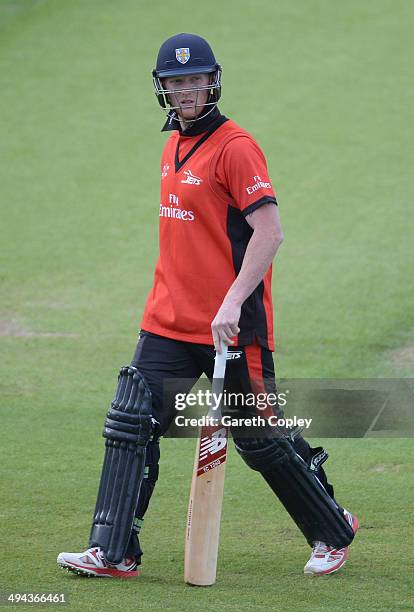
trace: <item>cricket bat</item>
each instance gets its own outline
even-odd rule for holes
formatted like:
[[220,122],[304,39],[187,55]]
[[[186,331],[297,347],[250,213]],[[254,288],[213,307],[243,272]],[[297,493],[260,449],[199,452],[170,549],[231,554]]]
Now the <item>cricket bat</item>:
[[[185,548],[184,573],[185,582],[192,585],[201,586],[213,585],[216,580],[216,574],[224,483],[227,452],[228,433],[227,428],[219,424],[202,427],[197,443],[187,517]],[[212,388],[213,398],[217,398],[223,390],[227,353],[227,345],[221,344],[221,354],[216,354]],[[220,420],[221,416],[220,406],[214,410],[210,407],[209,415],[216,419]]]

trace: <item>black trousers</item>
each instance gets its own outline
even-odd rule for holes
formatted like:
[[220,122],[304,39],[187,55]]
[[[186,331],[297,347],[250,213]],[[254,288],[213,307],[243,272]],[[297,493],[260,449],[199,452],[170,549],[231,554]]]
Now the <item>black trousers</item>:
[[[188,393],[197,380],[204,374],[210,379],[213,375],[215,351],[213,345],[197,344],[174,340],[142,330],[131,364],[139,370],[145,379],[151,391],[153,400],[153,414],[159,425],[153,440],[148,443],[145,476],[141,488],[136,511],[136,520],[127,553],[140,559],[142,553],[138,537],[142,522],[158,477],[159,471],[158,465],[160,456],[159,445],[159,437],[167,432],[177,412],[175,405],[175,393]],[[228,392],[248,394],[257,393],[258,389],[276,394],[276,384],[273,358],[271,351],[256,345],[241,347],[229,347],[232,358],[227,360],[224,388]],[[307,462],[311,460],[313,450],[301,435],[297,435],[294,441],[295,451]],[[320,467],[317,476],[333,498],[333,487],[328,483],[324,470]],[[272,409],[275,414],[282,416],[282,411],[277,407]]]

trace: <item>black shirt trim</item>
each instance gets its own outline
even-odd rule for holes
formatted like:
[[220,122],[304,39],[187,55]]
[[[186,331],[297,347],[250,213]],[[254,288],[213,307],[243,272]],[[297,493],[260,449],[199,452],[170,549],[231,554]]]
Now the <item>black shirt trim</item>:
[[[198,141],[194,145],[181,161],[179,159],[179,142],[178,140],[175,155],[175,172],[177,173],[182,167],[206,140],[223,124],[229,119],[224,116],[220,114],[212,121],[208,129]],[[187,136],[187,132],[184,132],[184,135]]]
[[255,202],[251,204],[245,209],[242,212],[243,216],[245,217],[253,212],[265,204],[273,204],[277,205],[277,202],[275,198],[271,196],[264,196]]

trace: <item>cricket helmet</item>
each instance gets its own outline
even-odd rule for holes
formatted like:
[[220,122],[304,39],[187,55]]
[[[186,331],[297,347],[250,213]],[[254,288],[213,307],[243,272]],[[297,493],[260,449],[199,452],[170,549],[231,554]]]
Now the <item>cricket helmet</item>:
[[221,95],[221,67],[217,62],[213,52],[208,42],[200,36],[186,33],[182,33],[171,37],[162,44],[157,57],[156,67],[152,73],[156,96],[161,107],[165,110],[169,104],[168,96],[170,90],[165,89],[162,82],[163,78],[196,74],[212,74],[212,81],[207,87],[197,88],[198,91],[205,90],[210,90],[210,94],[205,106],[212,106],[211,111],[215,107]]

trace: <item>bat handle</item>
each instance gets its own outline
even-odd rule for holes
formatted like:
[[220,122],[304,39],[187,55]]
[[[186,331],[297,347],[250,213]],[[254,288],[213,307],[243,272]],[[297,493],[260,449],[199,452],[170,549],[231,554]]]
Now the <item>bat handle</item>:
[[[218,398],[223,391],[224,387],[224,380],[226,368],[226,363],[228,350],[228,346],[223,342],[221,341],[221,353],[216,353],[215,360],[212,385],[212,391],[213,397]],[[221,417],[220,404],[210,408],[209,412],[209,416],[217,419]]]
[[224,379],[225,375],[227,355],[228,351],[228,345],[221,341],[220,342],[221,353],[216,353],[215,360],[213,379]]

